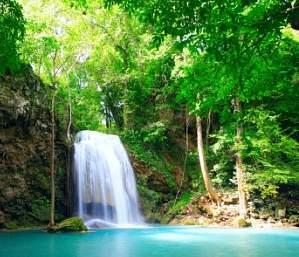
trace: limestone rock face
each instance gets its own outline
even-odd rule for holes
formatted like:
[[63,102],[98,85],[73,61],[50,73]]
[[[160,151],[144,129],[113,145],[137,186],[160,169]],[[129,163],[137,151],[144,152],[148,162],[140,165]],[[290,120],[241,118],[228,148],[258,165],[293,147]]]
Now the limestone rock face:
[[168,205],[169,199],[171,194],[174,195],[176,191],[172,191],[168,184],[165,175],[160,172],[153,170],[141,161],[136,159],[132,154],[130,157],[136,176],[137,187],[139,194],[142,212],[147,222],[152,223],[161,223],[163,215],[164,215],[169,207]]
[[[51,135],[50,112],[49,107],[51,90],[41,82],[41,80],[35,75],[30,67],[25,67],[23,71],[17,75],[4,75],[0,76],[0,227],[9,227],[9,223],[13,222],[20,225],[39,223],[39,206],[44,210],[49,208],[50,182],[50,171]],[[59,194],[63,189],[63,185],[57,185]],[[58,202],[58,210],[62,205],[62,198]],[[58,153],[58,157],[61,147],[57,147]]]

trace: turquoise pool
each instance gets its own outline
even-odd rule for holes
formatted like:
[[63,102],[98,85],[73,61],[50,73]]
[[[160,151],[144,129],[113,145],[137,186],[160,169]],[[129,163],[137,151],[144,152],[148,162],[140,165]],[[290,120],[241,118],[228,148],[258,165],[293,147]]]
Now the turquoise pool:
[[226,229],[190,227],[186,226],[178,227],[162,226],[160,227],[154,227],[134,229],[110,229],[100,230],[82,234],[78,233],[64,234],[50,234],[40,231],[10,232],[0,232],[0,256],[3,257],[117,257],[299,257],[299,230],[269,230],[247,229]]

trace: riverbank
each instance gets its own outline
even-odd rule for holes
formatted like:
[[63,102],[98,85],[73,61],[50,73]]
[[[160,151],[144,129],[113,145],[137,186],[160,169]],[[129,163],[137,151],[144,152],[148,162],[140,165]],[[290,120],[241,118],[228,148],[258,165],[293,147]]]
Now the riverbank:
[[[205,224],[200,224],[197,219],[193,216],[189,216],[180,220],[180,224],[177,219],[172,221],[168,224],[154,224],[148,223],[144,226],[140,227],[126,227],[126,229],[134,228],[139,229],[146,227],[171,227],[175,226],[182,227],[188,227],[209,228],[217,228],[222,229],[220,228],[235,229],[242,229],[245,227],[239,227],[233,223],[217,223],[209,222],[211,223],[206,222]],[[299,230],[299,226],[294,225],[294,224],[278,222],[273,223],[269,223],[262,220],[252,219],[248,219],[251,225],[245,228],[260,229],[284,229]],[[48,226],[44,225],[45,226],[36,226],[20,227],[11,229],[7,228],[0,228],[0,232],[11,232],[34,231],[47,231]],[[118,227],[113,227],[113,229],[123,229],[122,227],[116,228]],[[95,230],[111,229],[108,227],[100,229]]]
[[258,203],[253,200],[250,203],[250,207],[247,220],[246,221],[239,217],[239,209],[238,198],[235,192],[230,191],[222,193],[222,201],[220,205],[213,204],[208,197],[204,195],[195,197],[187,204],[175,212],[170,212],[163,218],[167,223],[175,225],[177,224],[190,225],[198,225],[210,227],[243,227],[266,228],[280,228],[299,227],[298,202],[292,201],[292,205],[282,204],[279,200],[268,202],[262,202],[260,199]]

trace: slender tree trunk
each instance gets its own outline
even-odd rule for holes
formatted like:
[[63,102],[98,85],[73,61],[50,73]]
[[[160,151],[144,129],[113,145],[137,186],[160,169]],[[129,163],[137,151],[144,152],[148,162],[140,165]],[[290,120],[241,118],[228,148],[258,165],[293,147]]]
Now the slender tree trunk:
[[205,147],[207,151],[209,143],[209,138],[211,123],[211,108],[208,113],[208,116],[206,130],[206,134]]
[[128,129],[129,127],[129,119],[128,115],[129,117],[128,102],[128,86],[126,81],[124,91],[123,112],[123,123],[124,129]]
[[[245,187],[246,183],[245,178],[245,172],[241,151],[239,146],[241,145],[242,141],[243,128],[238,122],[236,130],[236,140],[237,150],[235,155],[236,161],[236,172],[238,188],[239,200],[239,213],[241,217],[246,218],[247,214],[247,203]],[[235,104],[234,109],[235,109],[235,113],[240,113],[241,111],[241,105],[238,96],[235,100]]]
[[51,114],[52,136],[51,155],[51,203],[50,222],[50,226],[54,226],[55,224],[55,104],[56,92],[53,93],[52,99]]
[[105,108],[104,106],[105,110],[105,123],[107,124],[105,124],[107,129],[111,128],[110,127],[109,113],[106,102],[105,104]]
[[71,215],[71,190],[70,186],[71,170],[71,163],[72,165],[71,156],[72,150],[71,146],[67,146],[67,164],[66,171],[67,175],[66,188],[67,186],[66,191],[67,191],[66,194],[67,215]]
[[128,116],[130,116],[130,109],[128,99],[129,92],[128,83],[129,82],[128,71],[130,63],[129,56],[130,58],[128,50],[129,48],[129,43],[127,42],[126,41],[124,46],[120,45],[116,45],[116,48],[119,52],[122,57],[123,61],[124,64],[123,64],[125,79],[124,87],[123,112],[123,125],[124,129],[127,129],[132,128],[132,118]]
[[71,160],[72,140],[71,132],[72,118],[72,109],[71,94],[70,87],[68,84],[68,117],[67,136],[66,141],[67,139],[67,164],[66,171],[67,179],[66,183],[67,205],[67,211],[69,215],[71,213],[70,206],[71,199],[70,188],[70,182],[71,164]]
[[206,189],[212,201],[218,204],[219,202],[219,198],[216,191],[215,191],[213,187],[208,173],[208,169],[205,156],[203,142],[202,126],[201,121],[201,119],[198,115],[196,118],[197,135],[197,139],[198,153],[200,165],[202,173],[205,186]]

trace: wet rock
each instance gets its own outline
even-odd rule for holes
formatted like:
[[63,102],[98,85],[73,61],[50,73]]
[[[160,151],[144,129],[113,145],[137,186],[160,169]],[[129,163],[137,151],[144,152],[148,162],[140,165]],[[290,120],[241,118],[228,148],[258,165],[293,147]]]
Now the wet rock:
[[54,226],[48,228],[48,232],[52,232],[56,233],[57,232],[81,232],[88,231],[88,229],[81,218],[77,217],[72,217],[67,219],[66,219]]

